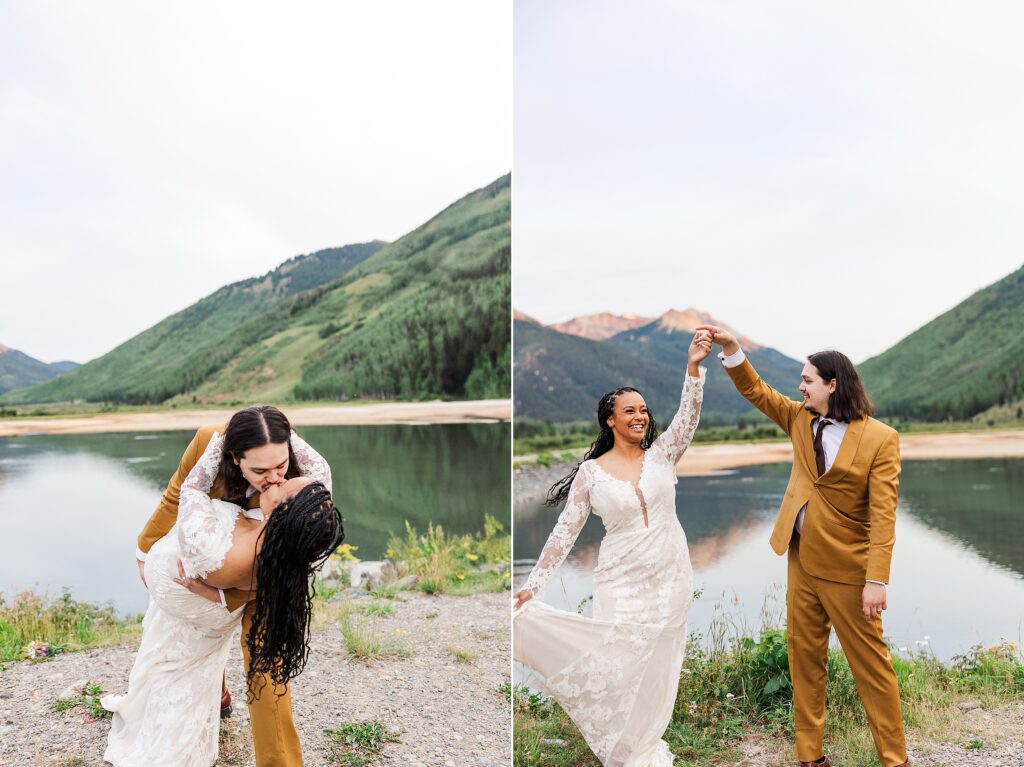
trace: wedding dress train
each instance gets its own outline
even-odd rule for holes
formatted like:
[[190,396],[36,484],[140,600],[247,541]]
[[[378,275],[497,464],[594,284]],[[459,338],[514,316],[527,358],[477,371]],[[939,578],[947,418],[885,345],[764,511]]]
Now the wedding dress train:
[[567,556],[591,511],[604,522],[605,532],[594,574],[592,618],[556,609],[534,597],[515,613],[513,624],[514,657],[542,677],[536,685],[555,699],[573,720],[591,749],[605,767],[671,767],[674,758],[662,736],[670,722],[685,650],[687,614],[693,598],[693,577],[685,535],[675,513],[676,464],[691,441],[699,419],[705,371],[686,379],[679,408],[669,427],[645,452],[637,484],[615,478],[593,460],[583,461],[571,486],[568,500],[524,588],[538,595]]

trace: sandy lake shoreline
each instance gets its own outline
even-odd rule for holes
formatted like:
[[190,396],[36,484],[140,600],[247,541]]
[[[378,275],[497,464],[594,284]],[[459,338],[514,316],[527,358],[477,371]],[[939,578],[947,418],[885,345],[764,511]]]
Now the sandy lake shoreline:
[[[1024,458],[1024,430],[992,431],[907,434],[900,437],[901,456],[903,460],[1007,458]],[[774,442],[744,443],[733,442],[691,445],[677,467],[677,473],[681,475],[704,474],[749,466],[793,461],[791,442]],[[516,456],[516,463],[530,464],[537,456]],[[586,449],[580,449],[578,453],[581,458]]]
[[[511,419],[511,401],[506,399],[466,401],[388,402],[326,406],[296,406],[283,408],[294,426],[381,425],[386,424],[441,424],[507,421]],[[237,408],[230,409],[172,410],[148,413],[106,413],[82,416],[39,418],[23,418],[0,420],[0,438],[32,434],[79,434],[117,432],[188,431],[204,425],[227,421]]]

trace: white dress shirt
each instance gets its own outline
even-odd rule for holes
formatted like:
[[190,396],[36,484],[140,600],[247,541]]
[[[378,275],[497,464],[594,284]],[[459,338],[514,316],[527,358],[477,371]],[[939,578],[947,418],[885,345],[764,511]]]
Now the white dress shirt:
[[[825,460],[825,472],[829,471],[834,463],[844,437],[849,426],[848,422],[841,422],[833,419],[818,417],[811,425],[813,439],[821,428],[823,423],[827,422],[829,426],[822,435],[822,444]],[[742,348],[730,356],[720,352],[719,357],[724,367],[731,368],[739,365],[746,359]],[[802,532],[807,504],[805,503],[798,513],[795,523],[795,529],[798,534]],[[884,582],[869,580],[867,582],[885,585]]]

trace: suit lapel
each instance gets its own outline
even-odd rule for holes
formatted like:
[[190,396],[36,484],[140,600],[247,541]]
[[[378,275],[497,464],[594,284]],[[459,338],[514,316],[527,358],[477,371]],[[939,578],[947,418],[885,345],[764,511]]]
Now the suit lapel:
[[840,480],[849,470],[858,448],[867,423],[868,418],[861,418],[850,423],[844,436],[835,460],[832,466],[820,479],[820,484],[832,484]]
[[814,453],[813,440],[813,431],[811,426],[814,418],[811,414],[804,410],[798,418],[799,423],[796,426],[796,432],[801,435],[799,447],[794,452],[798,454],[811,478],[817,479],[817,466]]

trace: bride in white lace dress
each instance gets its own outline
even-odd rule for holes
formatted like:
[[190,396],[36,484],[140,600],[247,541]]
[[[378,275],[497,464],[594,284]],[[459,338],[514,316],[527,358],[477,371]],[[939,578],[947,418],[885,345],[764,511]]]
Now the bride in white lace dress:
[[153,546],[145,562],[145,577],[151,600],[143,621],[144,632],[125,694],[103,696],[101,704],[114,713],[104,759],[118,767],[210,767],[217,759],[222,675],[232,639],[241,621],[244,605],[231,613],[223,603],[221,588],[253,588],[259,579],[252,630],[260,640],[249,669],[250,681],[259,671],[270,672],[274,683],[283,683],[301,670],[307,649],[305,633],[309,623],[308,594],[310,573],[342,542],[342,518],[331,501],[329,465],[293,431],[290,442],[302,475],[264,489],[257,514],[208,495],[220,468],[224,438],[216,433],[181,486],[177,525]]
[[[548,503],[567,502],[522,590],[517,592],[513,628],[513,656],[541,676],[539,686],[565,709],[604,767],[671,767],[674,758],[662,736],[671,719],[685,649],[687,613],[693,598],[692,572],[685,535],[675,513],[676,464],[691,441],[699,420],[705,370],[697,366],[710,354],[711,340],[705,333],[696,335],[689,349],[687,373],[679,408],[667,430],[655,439],[654,423],[639,392],[626,386],[604,395],[597,410],[601,434],[577,469],[552,488]],[[591,511],[601,517],[606,528],[593,578],[593,618],[559,610],[536,599],[568,554]]]

